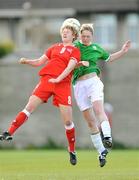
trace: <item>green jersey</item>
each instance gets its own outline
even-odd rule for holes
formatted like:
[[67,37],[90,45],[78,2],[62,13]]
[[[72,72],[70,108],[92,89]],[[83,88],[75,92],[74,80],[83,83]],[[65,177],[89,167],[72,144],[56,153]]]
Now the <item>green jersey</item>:
[[110,56],[110,54],[102,48],[102,47],[95,43],[90,44],[92,45],[87,46],[78,41],[76,43],[75,41],[75,46],[79,48],[81,53],[81,61],[88,61],[89,63],[89,67],[82,66],[78,68],[75,69],[73,75],[73,82],[71,83],[75,84],[76,81],[79,77],[84,75],[87,74],[94,72],[96,72],[98,76],[100,73],[100,69],[97,64],[98,61],[101,60],[108,61],[108,60]]

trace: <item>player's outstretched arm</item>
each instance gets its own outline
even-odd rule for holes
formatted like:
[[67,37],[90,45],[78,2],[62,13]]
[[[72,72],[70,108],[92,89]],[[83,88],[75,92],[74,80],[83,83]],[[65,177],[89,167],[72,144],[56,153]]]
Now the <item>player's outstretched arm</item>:
[[27,64],[35,67],[40,66],[47,62],[48,60],[47,56],[46,55],[42,55],[41,57],[37,59],[33,59],[21,58],[19,61],[20,64]]
[[128,51],[131,46],[131,41],[129,40],[125,42],[122,47],[121,50],[114,53],[110,55],[110,60],[107,62],[112,62],[118,59],[128,52]]

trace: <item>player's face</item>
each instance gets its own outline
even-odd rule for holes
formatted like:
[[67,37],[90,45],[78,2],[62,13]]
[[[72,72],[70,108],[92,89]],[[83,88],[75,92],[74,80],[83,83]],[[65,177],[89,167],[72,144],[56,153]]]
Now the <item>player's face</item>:
[[81,32],[83,33],[80,34],[80,38],[83,44],[88,46],[89,45],[93,42],[92,41],[93,37],[92,32],[88,31],[89,30],[85,30]]
[[73,34],[73,33],[70,29],[66,28],[65,27],[61,33],[62,41],[65,43],[72,43],[73,41],[74,36],[75,37]]

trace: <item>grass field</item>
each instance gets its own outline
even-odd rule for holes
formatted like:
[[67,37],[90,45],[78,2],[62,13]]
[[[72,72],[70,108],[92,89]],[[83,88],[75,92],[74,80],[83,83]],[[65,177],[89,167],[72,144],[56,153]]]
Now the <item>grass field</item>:
[[100,168],[98,164],[97,153],[94,151],[89,150],[87,151],[82,150],[78,150],[78,164],[75,166],[70,165],[68,157],[68,153],[64,150],[39,150],[31,151],[33,150],[23,151],[20,150],[16,151],[0,150],[0,180],[139,180],[139,152],[136,150],[114,150],[110,152],[107,158],[107,162],[106,167]]

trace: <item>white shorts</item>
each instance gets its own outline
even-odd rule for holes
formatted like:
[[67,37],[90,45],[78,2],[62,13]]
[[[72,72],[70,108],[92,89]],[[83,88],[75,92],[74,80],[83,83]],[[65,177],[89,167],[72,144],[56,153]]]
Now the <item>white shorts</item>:
[[82,111],[83,111],[91,107],[92,107],[94,101],[101,100],[103,101],[104,99],[104,94],[103,92],[104,86],[102,82],[98,76],[94,76],[94,77],[84,80],[80,80],[76,82],[76,83],[73,87],[74,91],[74,95],[78,106],[81,112]]

